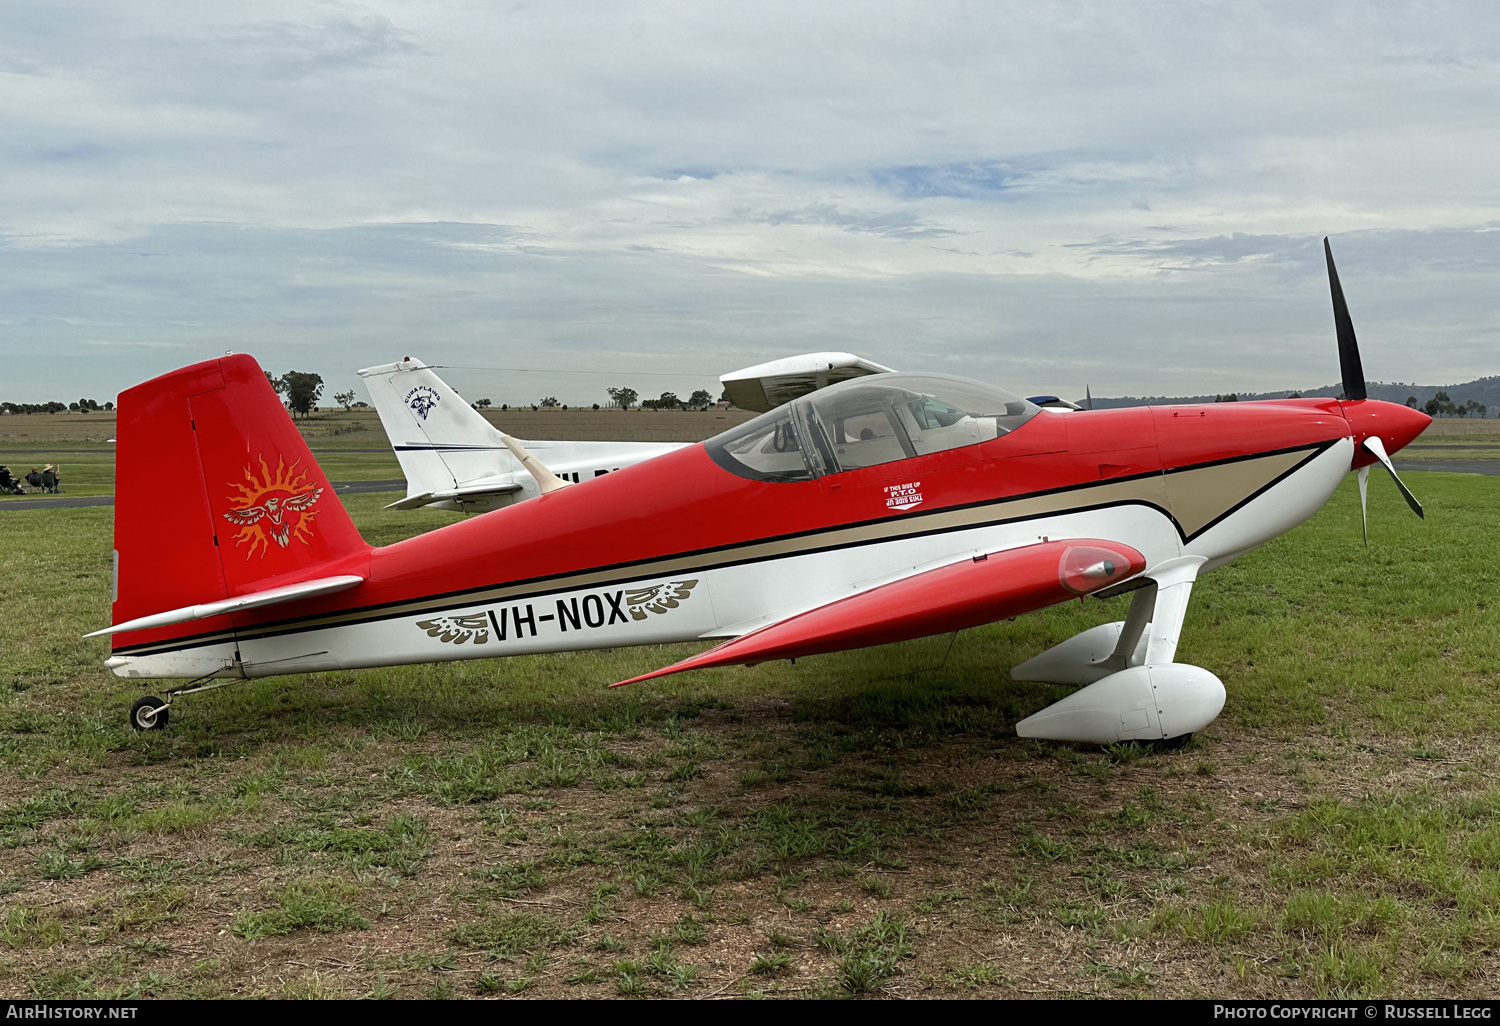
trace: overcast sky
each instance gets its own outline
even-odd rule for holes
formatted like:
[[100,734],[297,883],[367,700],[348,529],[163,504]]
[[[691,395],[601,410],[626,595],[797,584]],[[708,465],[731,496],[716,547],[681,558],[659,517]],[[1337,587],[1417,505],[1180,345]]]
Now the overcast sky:
[[600,401],[609,384],[685,393],[736,367],[809,350],[848,349],[900,369],[960,372],[1026,393],[1173,394],[1320,386],[1339,377],[1320,240],[1331,234],[1371,380],[1447,383],[1500,372],[1500,7],[1492,3],[598,3],[80,3],[7,0],[0,20],[0,400],[104,398],[157,373],[231,350],[254,354],[268,370],[317,370],[335,391],[356,384],[355,369],[412,355],[444,365],[469,399]]

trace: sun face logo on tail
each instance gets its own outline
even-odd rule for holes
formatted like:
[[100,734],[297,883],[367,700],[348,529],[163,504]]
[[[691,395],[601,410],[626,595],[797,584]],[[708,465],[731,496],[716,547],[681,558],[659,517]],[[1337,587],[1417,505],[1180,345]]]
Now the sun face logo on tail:
[[234,537],[235,546],[247,545],[245,560],[258,553],[263,560],[273,541],[285,550],[294,539],[310,546],[316,512],[312,509],[324,489],[309,482],[307,470],[299,471],[300,459],[288,467],[280,456],[276,470],[272,473],[262,454],[258,459],[260,468],[258,475],[250,466],[244,468],[245,483],[228,483],[234,492],[226,497],[231,507],[222,517],[241,528]]

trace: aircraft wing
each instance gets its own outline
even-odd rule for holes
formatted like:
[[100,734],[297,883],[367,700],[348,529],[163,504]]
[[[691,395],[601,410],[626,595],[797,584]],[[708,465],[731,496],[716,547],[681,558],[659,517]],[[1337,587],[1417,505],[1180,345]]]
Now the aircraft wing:
[[849,353],[825,352],[798,355],[731,372],[721,376],[720,380],[731,402],[738,408],[758,412],[765,412],[809,393],[849,378],[878,373],[893,373],[892,369]]
[[735,664],[749,664],[884,644],[965,629],[1030,612],[1115,585],[1146,570],[1145,556],[1122,543],[1098,539],[1058,539],[969,557],[843,597],[758,629],[675,664],[613,685],[619,686],[688,670]]

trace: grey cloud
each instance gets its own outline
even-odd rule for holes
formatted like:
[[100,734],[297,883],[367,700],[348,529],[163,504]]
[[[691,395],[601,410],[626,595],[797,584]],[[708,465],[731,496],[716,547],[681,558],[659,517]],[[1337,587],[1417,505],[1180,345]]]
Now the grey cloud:
[[[326,376],[421,347],[457,364],[522,353],[542,366],[722,369],[811,348],[853,348],[897,367],[938,366],[1036,392],[1187,393],[1302,387],[1332,379],[1319,237],[1331,231],[1372,377],[1457,381],[1495,370],[1497,183],[1500,8],[1472,2],[1422,8],[1369,4],[1166,6],[1005,3],[949,7],[780,1],[729,9],[669,0],[630,8],[558,2],[528,8],[353,0],[333,6],[266,0],[247,23],[243,8],[134,1],[107,6],[14,0],[0,14],[0,287],[7,390],[78,380],[102,395],[189,358],[248,348],[278,369],[312,360]],[[576,398],[576,380],[559,375],[547,387]]]
[[811,204],[803,208],[748,216],[747,218],[771,225],[826,225],[853,232],[867,233],[890,238],[936,238],[959,234],[954,230],[933,225],[928,220],[900,212],[869,213],[844,210],[832,204]]
[[361,18],[331,18],[311,25],[285,21],[254,25],[219,35],[215,42],[223,52],[258,65],[271,77],[297,79],[329,71],[377,66],[397,58],[417,53],[421,50],[386,17],[369,16]]
[[[1226,264],[1209,274],[1089,282],[1055,274],[989,275],[942,273],[891,279],[767,278],[721,270],[675,253],[555,248],[546,258],[492,241],[514,238],[509,226],[427,223],[310,231],[193,224],[161,228],[142,241],[45,252],[0,247],[0,327],[9,339],[4,397],[19,401],[46,394],[106,394],[171,367],[233,350],[251,352],[269,369],[312,368],[345,388],[357,367],[410,355],[462,366],[538,367],[526,377],[465,371],[464,385],[498,401],[522,402],[552,393],[573,402],[599,401],[600,383],[569,368],[616,369],[645,393],[679,387],[681,371],[702,373],[706,388],[725,370],[800,351],[847,348],[896,367],[945,370],[1034,393],[1073,394],[1087,384],[1102,394],[1191,394],[1315,387],[1332,379],[1337,369],[1326,281],[1311,256],[1302,267]],[[1500,268],[1478,261],[1461,275],[1428,266],[1408,254],[1454,249],[1455,239],[1371,234],[1334,239],[1371,379],[1464,380],[1493,367],[1495,317],[1454,297],[1500,293]]]
[[[1358,262],[1369,272],[1381,274],[1448,273],[1474,272],[1500,275],[1500,223],[1489,223],[1467,228],[1442,228],[1427,230],[1372,230],[1341,233],[1333,243],[1336,260]],[[1290,266],[1295,273],[1304,273],[1307,267],[1324,267],[1323,234],[1289,235],[1255,235],[1236,233],[1203,238],[1137,239],[1106,238],[1087,243],[1069,244],[1098,253],[1173,260],[1185,267],[1233,264],[1251,260]]]
[[996,162],[975,162],[928,166],[913,166],[878,169],[870,175],[876,183],[908,198],[949,197],[967,198],[990,197],[1017,189],[1033,180],[1030,174]]
[[707,168],[674,168],[655,173],[649,176],[667,181],[675,181],[682,178],[688,178],[700,180],[712,180],[725,172],[720,170]]
[[[1151,188],[1178,188],[1201,180],[1203,172],[1185,161],[1170,162],[1128,154],[1035,154],[1008,160],[979,160],[938,165],[918,165],[877,169],[869,175],[876,184],[906,199],[944,198],[1011,201],[1041,197],[1054,198],[1082,192],[1104,193]],[[1137,198],[1130,203],[1133,209],[1151,210],[1146,202]]]
[[102,156],[108,152],[107,148],[98,144],[89,142],[84,142],[68,146],[43,149],[35,152],[35,159],[46,162],[66,162],[88,160]]

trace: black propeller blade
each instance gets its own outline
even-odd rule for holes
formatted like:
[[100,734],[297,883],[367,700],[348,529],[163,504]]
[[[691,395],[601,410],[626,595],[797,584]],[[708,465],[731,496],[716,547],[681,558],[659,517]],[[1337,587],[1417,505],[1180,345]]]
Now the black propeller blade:
[[[1325,236],[1324,245],[1332,298],[1344,394],[1342,398],[1346,400],[1364,400],[1368,397],[1362,364],[1351,319],[1332,255],[1329,239]],[[1372,434],[1361,441],[1362,447],[1377,459],[1389,473],[1411,509],[1420,517],[1424,517],[1423,508],[1415,496],[1400,479],[1380,437]],[[1367,492],[1368,465],[1359,469],[1358,478],[1365,542],[1368,547]]]
[[1351,319],[1334,262],[1328,238],[1324,237],[1324,245],[1333,303],[1344,398],[1348,400],[1362,400],[1367,398],[1366,384],[1357,343]]

